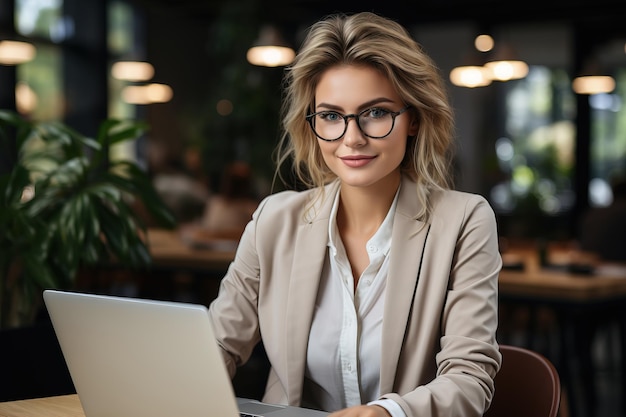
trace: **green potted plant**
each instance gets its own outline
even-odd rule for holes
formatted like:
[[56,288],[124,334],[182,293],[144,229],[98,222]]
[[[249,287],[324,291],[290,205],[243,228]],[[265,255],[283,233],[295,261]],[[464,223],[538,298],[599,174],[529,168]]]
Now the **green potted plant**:
[[0,111],[0,148],[9,164],[0,171],[0,329],[30,324],[41,305],[41,293],[44,288],[70,289],[80,267],[113,260],[127,267],[148,266],[152,259],[145,238],[146,221],[135,208],[139,205],[145,207],[155,222],[166,227],[174,227],[175,219],[154,188],[147,173],[134,161],[110,159],[111,146],[136,138],[145,132],[146,126],[138,122],[107,119],[100,126],[96,138],[89,138],[58,122],[32,122],[11,111]]

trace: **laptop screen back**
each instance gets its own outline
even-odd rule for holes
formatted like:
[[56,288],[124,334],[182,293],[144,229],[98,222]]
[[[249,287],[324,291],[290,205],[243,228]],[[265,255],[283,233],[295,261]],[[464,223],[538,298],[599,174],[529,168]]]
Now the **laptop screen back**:
[[86,417],[132,416],[137,417],[166,417],[177,416],[194,417],[206,416],[239,417],[235,395],[212,331],[206,307],[199,305],[136,299],[47,290],[44,294],[44,299]]

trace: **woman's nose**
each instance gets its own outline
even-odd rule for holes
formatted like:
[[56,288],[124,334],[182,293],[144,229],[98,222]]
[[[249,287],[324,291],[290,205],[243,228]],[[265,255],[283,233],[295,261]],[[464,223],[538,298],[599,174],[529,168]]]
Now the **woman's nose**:
[[366,139],[363,133],[358,125],[356,118],[352,117],[347,120],[347,126],[346,131],[344,135],[343,140],[344,145],[351,147],[357,146],[361,146],[366,143]]

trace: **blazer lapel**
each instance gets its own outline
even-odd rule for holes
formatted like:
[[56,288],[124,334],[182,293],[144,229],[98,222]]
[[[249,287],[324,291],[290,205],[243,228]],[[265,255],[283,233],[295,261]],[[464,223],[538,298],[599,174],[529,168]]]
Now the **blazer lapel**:
[[324,200],[317,204],[310,220],[302,222],[294,242],[292,276],[289,281],[289,291],[287,311],[290,317],[288,321],[286,358],[288,366],[288,400],[291,405],[300,405],[304,378],[308,339],[313,317],[322,270],[327,251],[329,214],[338,184],[332,183],[336,185],[327,186]]
[[390,256],[389,274],[387,278],[387,284],[382,331],[382,352],[380,378],[380,387],[381,393],[392,392],[396,369],[407,326],[420,269],[422,255],[428,231],[428,225],[415,219],[420,204],[417,198],[416,184],[408,179],[403,179],[394,220]]

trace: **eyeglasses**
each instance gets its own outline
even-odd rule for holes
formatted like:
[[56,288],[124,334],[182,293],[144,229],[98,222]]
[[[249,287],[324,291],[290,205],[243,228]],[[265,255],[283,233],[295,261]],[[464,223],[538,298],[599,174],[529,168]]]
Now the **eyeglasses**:
[[341,138],[347,130],[349,119],[354,118],[360,131],[367,137],[374,139],[380,139],[384,138],[390,134],[394,127],[396,117],[410,108],[408,105],[397,112],[393,112],[383,108],[377,107],[368,108],[356,114],[343,115],[335,111],[321,111],[307,115],[306,119],[317,137],[325,141],[335,141]]

